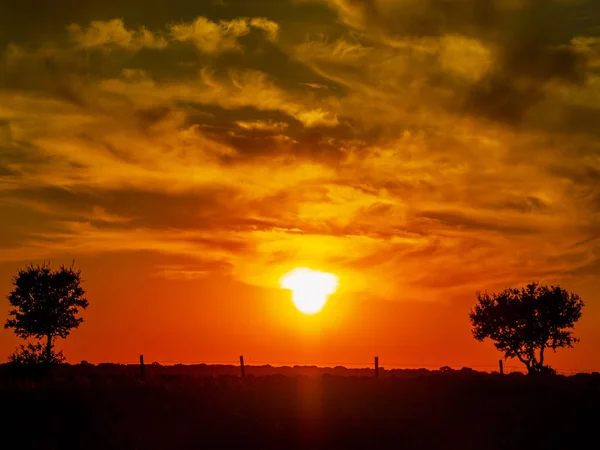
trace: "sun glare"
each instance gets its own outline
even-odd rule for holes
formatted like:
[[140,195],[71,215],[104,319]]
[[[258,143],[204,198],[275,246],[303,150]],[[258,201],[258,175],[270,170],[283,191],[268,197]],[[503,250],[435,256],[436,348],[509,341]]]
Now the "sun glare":
[[310,315],[318,313],[326,303],[328,296],[336,292],[339,284],[338,277],[334,274],[317,271],[307,268],[297,268],[286,274],[280,280],[280,286],[285,289],[292,290],[292,300],[297,309],[302,313]]

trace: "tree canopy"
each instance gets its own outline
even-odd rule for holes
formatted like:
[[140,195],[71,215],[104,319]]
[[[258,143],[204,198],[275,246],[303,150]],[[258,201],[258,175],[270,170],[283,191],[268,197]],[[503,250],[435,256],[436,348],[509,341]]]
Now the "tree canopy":
[[544,365],[545,350],[549,348],[554,351],[563,347],[571,347],[580,340],[573,336],[573,327],[581,316],[584,303],[580,297],[557,286],[545,286],[534,282],[520,289],[506,289],[499,293],[477,293],[478,302],[470,313],[473,335],[479,342],[490,337],[497,349],[504,353],[506,358],[518,358],[526,367],[529,373],[538,373],[550,369]]
[[24,270],[20,270],[13,280],[14,289],[8,296],[9,303],[13,308],[9,313],[9,317],[4,328],[13,328],[16,335],[23,338],[46,339],[46,361],[52,361],[52,341],[55,337],[66,338],[72,329],[76,328],[83,322],[83,318],[78,316],[79,310],[87,308],[88,302],[85,296],[85,292],[81,285],[81,271],[77,271],[70,267],[61,266],[58,270],[52,270],[48,264],[34,266],[29,264]]

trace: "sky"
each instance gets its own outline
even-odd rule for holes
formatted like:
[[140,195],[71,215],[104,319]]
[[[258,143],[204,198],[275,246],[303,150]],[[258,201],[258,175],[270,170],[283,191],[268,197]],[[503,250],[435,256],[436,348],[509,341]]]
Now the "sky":
[[[490,342],[478,343],[472,338],[468,316],[478,291],[495,291],[536,281],[575,291],[587,302],[576,331],[582,342],[547,358],[558,369],[600,370],[600,127],[600,3],[592,0],[187,0],[22,0],[0,3],[0,292],[9,294],[12,276],[28,263],[74,264],[82,270],[90,306],[83,314],[85,322],[59,345],[70,360],[134,362],[142,352],[148,362],[233,362],[244,353],[247,363],[368,364],[378,354],[381,365],[413,367],[463,366],[493,368],[501,357]],[[337,274],[340,285],[320,314],[308,317],[298,312],[277,280],[298,266]],[[20,341],[8,330],[0,330],[0,355],[9,354]],[[0,311],[3,323],[10,308],[7,301]]]

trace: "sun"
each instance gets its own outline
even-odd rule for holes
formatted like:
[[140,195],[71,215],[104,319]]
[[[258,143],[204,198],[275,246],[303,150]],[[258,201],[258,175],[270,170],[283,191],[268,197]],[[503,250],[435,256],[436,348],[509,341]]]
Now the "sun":
[[339,284],[339,280],[337,276],[333,274],[314,270],[307,268],[297,268],[282,276],[279,283],[281,287],[292,291],[292,300],[297,309],[304,314],[310,315],[318,313],[324,306],[327,301],[328,296],[336,292]]

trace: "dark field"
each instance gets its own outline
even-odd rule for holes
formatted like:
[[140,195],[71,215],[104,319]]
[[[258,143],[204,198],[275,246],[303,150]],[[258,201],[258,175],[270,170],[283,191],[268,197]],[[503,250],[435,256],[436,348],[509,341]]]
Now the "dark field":
[[535,378],[515,374],[503,376],[464,371],[441,372],[413,371],[386,371],[377,379],[371,376],[342,376],[313,372],[312,376],[269,375],[253,376],[251,367],[245,380],[233,375],[238,368],[229,368],[231,375],[208,375],[210,365],[176,375],[176,368],[147,367],[145,380],[140,378],[136,367],[68,366],[54,373],[52,380],[15,378],[4,366],[0,388],[2,436],[7,445],[1,448],[80,449],[214,449],[302,449],[388,448],[411,449],[556,449],[597,448],[600,429],[600,374]]

